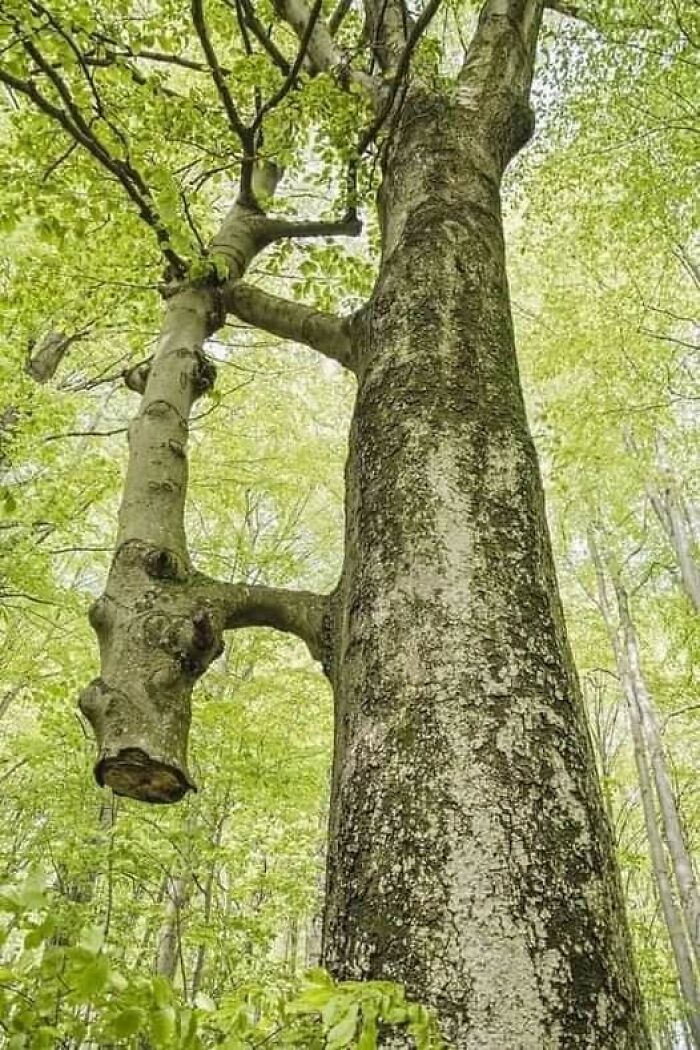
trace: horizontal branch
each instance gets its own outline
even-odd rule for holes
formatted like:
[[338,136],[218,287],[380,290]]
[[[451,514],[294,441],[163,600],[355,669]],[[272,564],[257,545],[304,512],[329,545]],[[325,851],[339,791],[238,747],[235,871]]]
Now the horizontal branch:
[[305,345],[338,362],[350,370],[354,371],[353,349],[349,331],[349,319],[316,310],[308,306],[275,296],[242,282],[236,282],[225,295],[224,301],[225,309],[244,322],[266,331],[275,336]]
[[221,606],[224,616],[224,629],[236,629],[255,626],[266,627],[293,634],[305,642],[312,656],[318,660],[322,659],[324,647],[324,623],[329,607],[329,598],[312,592],[288,590],[256,585],[252,586],[211,581],[212,588],[216,590],[217,603]]
[[342,219],[333,221],[313,220],[308,221],[288,220],[281,218],[268,218],[260,226],[259,238],[261,243],[266,246],[283,239],[308,239],[341,236],[354,237],[359,236],[362,230],[362,223],[353,212],[349,212]]

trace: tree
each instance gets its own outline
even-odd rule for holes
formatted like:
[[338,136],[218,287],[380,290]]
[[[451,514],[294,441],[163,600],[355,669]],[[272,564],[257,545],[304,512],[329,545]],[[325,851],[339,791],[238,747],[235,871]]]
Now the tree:
[[[615,658],[621,687],[625,695],[651,860],[661,906],[676,964],[679,983],[689,1014],[688,1022],[696,1045],[700,1045],[699,997],[693,959],[697,960],[697,931],[698,891],[690,855],[686,844],[664,752],[657,714],[646,686],[640,663],[638,640],[631,616],[627,591],[618,571],[610,564],[609,555],[601,547],[594,530],[590,528],[588,534],[589,553],[595,567],[598,601]],[[617,624],[608,592],[605,568],[615,594],[617,609]],[[679,907],[674,898],[673,881],[678,887]],[[656,797],[659,803],[660,819],[656,815]],[[667,843],[669,860],[665,856],[664,839]]]
[[[326,22],[319,1],[282,0],[263,18],[247,0],[207,10],[193,0],[190,20],[166,3],[134,26],[127,5],[51,5],[15,0],[1,16],[6,39],[0,79],[45,140],[64,135],[50,174],[61,186],[56,207],[40,218],[46,237],[61,237],[67,198],[79,237],[105,209],[99,193],[124,193],[166,264],[160,337],[153,358],[123,370],[126,384],[142,397],[129,431],[129,462],[108,584],[89,614],[100,644],[101,674],[82,694],[81,707],[98,736],[97,781],[144,801],[175,801],[193,787],[186,757],[192,687],[223,650],[223,632],[261,624],[296,634],[321,663],[335,695],[335,744],[323,950],[326,963],[338,977],[401,979],[413,995],[437,1008],[445,1036],[458,1047],[589,1045],[637,1048],[648,1046],[629,948],[613,851],[558,597],[537,462],[520,391],[507,283],[500,197],[503,174],[532,133],[531,87],[543,0],[486,0],[457,73],[440,64],[426,32],[437,2],[415,16],[396,0],[366,4],[364,26],[344,3]],[[193,568],[185,532],[188,428],[194,404],[214,389],[215,374],[206,345],[231,315],[274,335],[308,345],[355,375],[357,390],[346,473],[345,556],[338,586],[328,595],[217,580]],[[364,160],[369,150],[381,167],[376,223],[381,255],[372,294],[361,308],[346,316],[280,298],[241,280],[266,248],[282,257],[289,240],[359,234],[358,209],[369,207],[372,168]],[[344,218],[277,218],[271,211],[283,176],[300,179],[306,176],[345,186]],[[223,172],[240,174],[239,194],[216,229],[184,179],[194,168],[199,189]],[[115,217],[126,248],[144,245],[128,212]],[[152,279],[156,260],[144,258],[131,283]],[[218,163],[203,169],[207,149]]]

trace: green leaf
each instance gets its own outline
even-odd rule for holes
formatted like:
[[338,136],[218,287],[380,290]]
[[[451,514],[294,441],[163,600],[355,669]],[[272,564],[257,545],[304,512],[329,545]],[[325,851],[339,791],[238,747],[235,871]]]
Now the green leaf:
[[359,1009],[358,1003],[353,1003],[342,1019],[331,1028],[327,1035],[327,1044],[328,1050],[349,1046],[353,1040],[356,1033]]
[[141,1031],[146,1022],[146,1013],[141,1007],[129,1007],[120,1012],[111,1025],[115,1035],[120,1038],[137,1034]]
[[156,1046],[166,1048],[170,1050],[171,1044],[175,1036],[176,1026],[176,1012],[173,1006],[166,1006],[152,1013],[150,1017],[150,1026],[151,1036]]
[[73,975],[73,994],[78,1002],[88,1002],[94,999],[104,988],[107,983],[110,971],[110,963],[106,956],[102,955],[94,959]]

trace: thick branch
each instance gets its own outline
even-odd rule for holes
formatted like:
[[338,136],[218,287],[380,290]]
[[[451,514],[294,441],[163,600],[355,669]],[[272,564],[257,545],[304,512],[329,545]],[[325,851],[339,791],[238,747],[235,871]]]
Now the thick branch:
[[428,0],[419,17],[413,25],[409,36],[396,64],[395,72],[390,85],[389,91],[376,118],[372,123],[361,135],[358,142],[357,154],[360,158],[367,148],[375,139],[393,109],[395,100],[400,87],[405,82],[414,50],[424,35],[439,7],[441,0]]
[[24,370],[37,382],[41,384],[47,383],[55,374],[65,355],[73,344],[87,337],[94,322],[91,322],[81,330],[69,335],[61,331],[50,331],[36,349],[34,343],[30,344],[29,351]]
[[296,83],[301,68],[308,51],[309,43],[320,14],[322,4],[322,0],[315,0],[314,6],[310,13],[309,19],[304,33],[301,38],[296,58],[284,82],[280,87],[258,110],[252,129],[254,134],[261,127],[265,116],[275,108],[286,96]]
[[[464,84],[470,82],[487,89],[504,88],[521,92],[524,96],[528,96],[532,78],[537,40],[544,4],[543,0],[486,0],[482,8],[476,33],[468,49],[460,79]],[[503,48],[506,48],[506,61],[503,61]]]
[[398,72],[398,65],[407,40],[409,36],[410,22],[406,7],[402,0],[364,0],[364,6],[373,57],[384,74],[395,78]]
[[[313,22],[313,29],[308,39],[307,54],[315,73],[337,71],[343,82],[348,81],[363,87],[376,99],[378,92],[379,84],[375,78],[361,71],[349,68],[346,57],[336,45],[326,23],[319,17]],[[275,0],[275,7],[280,17],[289,24],[301,42],[305,39],[311,18],[311,11],[303,0]]]
[[262,586],[249,586],[242,584],[229,584],[211,581],[211,586],[216,588],[217,602],[221,604],[224,614],[224,630],[256,626],[267,627],[295,635],[303,640],[314,658],[321,661],[324,650],[324,625],[329,609],[329,597],[310,592],[281,589]]
[[459,77],[458,99],[465,108],[473,112],[486,149],[494,155],[498,155],[500,165],[504,168],[510,159],[528,140],[532,132],[533,122],[529,101],[537,43],[545,0],[486,0],[481,9],[478,26],[467,52]]
[[310,307],[274,296],[241,281],[232,286],[225,299],[225,308],[247,324],[252,325],[278,337],[305,345],[338,362],[350,370],[354,370],[353,349],[349,331],[349,319],[318,311]]

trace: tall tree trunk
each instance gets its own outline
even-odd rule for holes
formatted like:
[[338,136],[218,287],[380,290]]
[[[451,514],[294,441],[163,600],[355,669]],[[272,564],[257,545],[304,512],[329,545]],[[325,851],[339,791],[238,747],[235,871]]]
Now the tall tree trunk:
[[[533,131],[529,95],[543,0],[485,0],[458,82],[445,88],[435,78],[407,77],[409,58],[435,2],[430,1],[414,25],[400,0],[366,0],[368,35],[384,84],[347,66],[316,12],[313,27],[303,0],[278,0],[275,6],[303,40],[308,66],[361,86],[372,81],[376,130],[385,127],[379,207],[383,258],[368,308],[344,321],[266,295],[239,282],[258,250],[299,228],[268,219],[244,193],[212,246],[230,265],[225,286],[182,284],[168,301],[162,334],[134,424],[115,555],[105,594],[92,608],[91,620],[100,641],[102,675],[83,693],[81,704],[99,739],[98,780],[146,801],[175,801],[192,785],[185,761],[192,685],[220,651],[223,629],[270,625],[302,637],[334,685],[336,720],[324,941],[325,960],[338,977],[397,979],[417,998],[436,1007],[446,1037],[459,1050],[544,1050],[585,1045],[590,1050],[645,1050],[649,1046],[633,967],[612,843],[558,597],[537,462],[524,411],[513,339],[500,204],[502,172]],[[184,534],[187,421],[195,399],[211,381],[202,342],[219,323],[221,306],[277,335],[306,343],[357,373],[358,387],[347,460],[345,557],[340,583],[330,597],[215,582],[192,570]],[[315,234],[357,230],[350,224],[300,224]]]
[[[688,510],[669,465],[664,462],[666,458],[657,436],[656,445],[656,455],[658,480],[646,482],[645,488],[648,499],[660,525],[674,553],[680,574],[681,584],[695,612],[700,612],[700,567],[696,559],[696,539]],[[625,445],[634,457],[641,458],[641,451],[632,433],[629,429],[624,435]]]
[[387,150],[379,199],[383,252],[380,272],[356,348],[358,384],[346,472],[345,561],[336,599],[338,643],[331,675],[335,691],[336,723],[324,944],[324,960],[338,977],[401,979],[411,994],[437,1007],[446,1038],[463,1050],[529,1050],[580,1045],[605,1049],[648,1047],[633,971],[613,848],[556,586],[537,460],[525,415],[514,346],[500,205],[500,179],[507,162],[529,136],[532,125],[527,96],[541,3],[486,3],[455,97],[415,85],[409,88]]
[[674,552],[680,573],[681,583],[688,598],[696,612],[700,612],[700,569],[694,555],[694,539],[688,516],[684,511],[682,496],[677,492],[674,484],[669,481],[665,487],[654,488],[649,486],[647,490],[652,507],[665,533]]
[[[686,847],[666,765],[657,719],[642,673],[637,639],[630,613],[626,591],[617,572],[607,565],[617,600],[618,620],[616,624],[605,581],[605,557],[599,548],[592,530],[588,530],[588,546],[595,566],[599,604],[610,640],[627,705],[650,855],[659,897],[677,969],[679,984],[691,1015],[689,1021],[695,1042],[700,1047],[700,998],[693,960],[697,958],[697,946],[693,935],[697,889],[690,859]],[[662,838],[657,824],[653,790],[649,769],[649,760],[660,807],[661,821],[681,902],[680,913],[675,904]]]
[[[230,786],[225,791],[211,843],[213,847],[205,884],[202,904],[203,910],[202,918],[205,925],[209,925],[213,907],[216,877],[219,866],[219,860],[217,854],[222,842],[223,832],[230,807],[231,791]],[[190,992],[191,1001],[194,1002],[197,994],[201,989],[204,973],[206,954],[206,943],[202,942],[198,945],[196,953]]]
[[[188,870],[168,879],[168,888],[166,892],[166,904],[165,915],[158,934],[155,965],[155,973],[173,981],[180,956],[183,912],[189,902],[192,886],[191,876]],[[186,986],[184,973],[182,986]]]
[[691,953],[681,913],[675,902],[666,854],[657,821],[654,794],[646,752],[640,712],[636,700],[632,684],[628,679],[623,682],[628,702],[629,723],[639,784],[650,858],[659,899],[675,962],[682,999],[689,1013],[688,1021],[692,1034],[694,1050],[700,1050],[700,996]]
[[641,666],[638,641],[630,613],[627,593],[618,576],[614,573],[612,577],[617,598],[621,631],[625,654],[625,666],[633,685],[634,693],[639,710],[661,810],[663,826],[680,895],[683,912],[696,961],[700,965],[700,894],[690,854],[687,847],[664,752],[662,737],[655,708],[647,688]]

